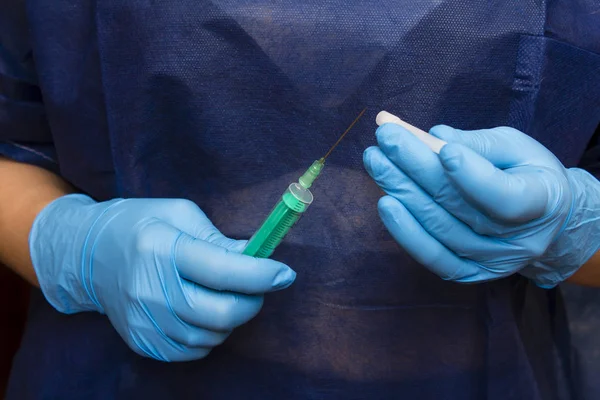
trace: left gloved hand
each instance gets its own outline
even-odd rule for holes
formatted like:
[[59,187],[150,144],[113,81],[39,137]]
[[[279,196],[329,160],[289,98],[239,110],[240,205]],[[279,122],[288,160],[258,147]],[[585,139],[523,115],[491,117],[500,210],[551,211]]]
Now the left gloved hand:
[[384,124],[377,131],[378,146],[365,150],[364,161],[367,171],[388,195],[379,200],[379,209],[382,220],[395,239],[419,262],[445,279],[461,282],[479,282],[500,278],[518,272],[532,279],[541,287],[553,287],[576,272],[600,247],[600,182],[584,171],[576,168],[566,169],[552,153],[532,138],[514,129],[506,127],[466,132],[443,126],[432,127],[431,133],[448,143],[436,154],[405,129],[395,124]]

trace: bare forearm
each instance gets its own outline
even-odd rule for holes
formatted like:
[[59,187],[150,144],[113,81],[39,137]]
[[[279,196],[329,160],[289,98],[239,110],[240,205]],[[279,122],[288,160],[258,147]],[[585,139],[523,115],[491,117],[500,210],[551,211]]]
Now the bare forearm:
[[600,252],[598,252],[572,276],[568,280],[568,282],[586,286],[596,287],[600,287]]
[[37,167],[16,162],[0,157],[0,210],[0,262],[8,266],[31,283],[38,286],[37,279],[30,259],[28,241],[28,236],[35,217],[48,203],[61,196],[74,191],[66,182],[56,175]]

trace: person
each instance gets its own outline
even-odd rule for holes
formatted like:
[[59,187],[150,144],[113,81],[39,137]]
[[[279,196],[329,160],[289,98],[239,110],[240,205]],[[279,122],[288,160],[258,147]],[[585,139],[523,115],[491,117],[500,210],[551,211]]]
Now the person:
[[[444,2],[305,2],[291,1],[76,2],[56,1],[3,2],[0,7],[0,261],[42,290],[34,291],[23,341],[14,363],[7,396],[11,399],[74,398],[198,399],[559,399],[575,396],[566,323],[558,285],[566,279],[599,286],[598,267],[600,185],[579,163],[597,150],[594,132],[600,120],[600,17],[591,2],[558,0],[546,2],[452,0]],[[363,106],[369,111],[331,156],[314,188],[315,202],[269,260],[242,256],[241,250],[286,186],[323,153]],[[437,155],[397,125],[382,125],[373,136],[375,112],[387,110],[448,142]]]

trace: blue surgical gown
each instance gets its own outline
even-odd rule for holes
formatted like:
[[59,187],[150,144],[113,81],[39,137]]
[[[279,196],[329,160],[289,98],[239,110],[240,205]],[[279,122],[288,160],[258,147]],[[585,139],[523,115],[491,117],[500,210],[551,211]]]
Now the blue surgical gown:
[[374,142],[375,112],[386,109],[424,130],[440,122],[464,129],[509,125],[525,131],[551,149],[568,167],[578,165],[600,121],[600,8],[597,0],[356,0],[308,1],[184,0],[174,1],[4,0],[0,5],[0,154],[55,171],[85,193],[100,201],[116,197],[180,197],[194,200],[226,236],[248,239],[288,184],[325,151],[364,106],[369,112],[333,153],[314,190],[316,201],[272,257],[288,263],[299,275],[291,289],[268,295],[262,312],[201,361],[168,364],[139,357],[128,349],[104,316],[91,313],[61,315],[35,292],[24,339],[14,363],[8,399],[402,399],[447,400],[568,399],[577,395],[563,304],[559,290],[540,290],[519,276],[485,284],[465,285],[444,282],[414,262],[389,236],[377,215],[376,202],[382,193],[362,168],[362,151]]

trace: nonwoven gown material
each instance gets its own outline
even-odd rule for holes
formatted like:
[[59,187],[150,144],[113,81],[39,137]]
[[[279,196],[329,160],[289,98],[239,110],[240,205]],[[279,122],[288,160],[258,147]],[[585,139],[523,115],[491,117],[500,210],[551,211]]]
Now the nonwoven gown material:
[[[201,361],[167,364],[139,357],[128,349],[104,316],[95,314],[60,315],[36,291],[23,343],[15,361],[8,394],[9,399],[73,398],[286,399],[569,399],[576,395],[567,322],[559,290],[544,291],[518,276],[484,284],[466,286],[443,281],[415,263],[390,237],[377,215],[376,204],[381,192],[362,167],[362,150],[375,143],[375,114],[384,109],[425,130],[439,122],[467,130],[508,124],[522,130],[549,147],[568,166],[578,165],[600,120],[600,55],[600,24],[588,23],[587,35],[577,35],[560,20],[577,14],[565,4],[558,6],[540,0],[484,2],[478,0],[414,1],[224,1],[184,0],[175,2],[31,0],[26,2],[7,1],[0,6],[0,154],[56,171],[84,192],[101,201],[116,197],[183,197],[195,201],[223,233],[234,238],[249,238],[289,183],[321,156],[362,108],[369,107],[366,114],[330,157],[326,168],[312,189],[316,201],[272,256],[298,271],[293,287],[267,296],[262,312]],[[595,5],[578,2],[589,22]]]

